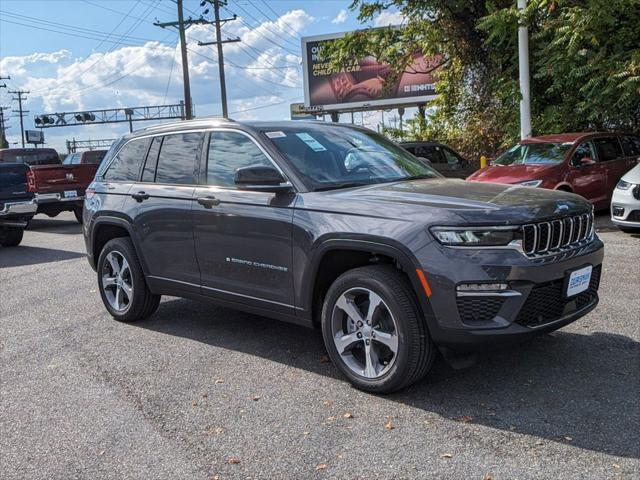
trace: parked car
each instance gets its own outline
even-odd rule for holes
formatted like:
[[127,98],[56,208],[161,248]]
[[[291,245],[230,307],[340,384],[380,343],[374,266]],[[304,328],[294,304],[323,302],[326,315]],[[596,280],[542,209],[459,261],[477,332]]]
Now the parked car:
[[73,211],[78,221],[82,221],[82,204],[85,189],[93,179],[99,165],[93,161],[96,157],[86,156],[86,163],[63,164],[54,149],[38,148],[40,149],[8,149],[0,150],[0,162],[15,162],[27,164],[31,167],[28,176],[28,188],[30,192],[34,192],[37,205],[37,213],[43,213],[51,217],[55,217],[63,211]]
[[446,177],[465,179],[477,169],[473,164],[464,158],[448,146],[432,141],[421,141],[419,142],[404,142],[399,144],[405,149],[415,156],[421,158],[428,160],[431,166]]
[[631,232],[640,232],[640,163],[623,176],[616,186],[613,195],[611,206],[611,215],[612,222],[618,226],[621,230]]
[[88,151],[77,152],[71,153],[66,156],[62,163],[66,165],[85,164],[90,164],[99,165],[106,154],[108,150],[86,150]]
[[322,329],[327,352],[338,368],[356,387],[373,392],[391,392],[417,381],[429,371],[438,347],[450,361],[455,353],[522,340],[565,326],[591,311],[597,304],[603,245],[594,231],[592,206],[581,197],[569,193],[447,179],[409,153],[368,129],[320,122],[237,122],[221,120],[196,120],[146,128],[120,138],[110,150],[86,193],[83,230],[89,263],[96,270],[98,288],[107,311],[118,321],[135,321],[148,317],[158,308],[161,294],[210,300],[226,306]]
[[640,157],[640,137],[629,135],[606,133],[573,133],[535,137],[523,140],[509,149],[501,155],[487,168],[479,170],[467,178],[471,181],[503,183],[567,191],[579,194],[593,203],[596,209],[608,208],[614,188],[622,176],[635,165]]
[[27,184],[27,174],[29,167],[20,163],[0,163],[0,244],[4,247],[18,246],[22,240],[24,230],[35,213],[37,208],[34,199],[34,194],[28,191]]

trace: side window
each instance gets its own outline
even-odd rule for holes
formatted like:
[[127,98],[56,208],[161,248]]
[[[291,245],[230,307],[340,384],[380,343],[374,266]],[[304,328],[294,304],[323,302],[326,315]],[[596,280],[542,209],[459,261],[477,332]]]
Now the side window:
[[416,152],[416,156],[428,159],[432,163],[443,163],[443,158],[440,151],[440,147],[428,146],[420,146],[422,147],[417,147]]
[[442,148],[441,150],[445,157],[448,164],[451,165],[455,165],[459,163],[461,163],[461,159],[455,154],[453,152],[446,148]]
[[104,175],[105,180],[129,182],[134,182],[138,180],[141,163],[144,159],[150,142],[149,138],[133,139],[125,144],[118,153],[108,168]]
[[73,160],[73,158],[77,155],[75,154],[70,154],[63,160],[63,164],[65,165],[69,165],[72,164]]
[[207,179],[207,184],[211,185],[227,187],[235,187],[234,177],[235,173],[238,168],[257,165],[268,166],[272,166],[272,164],[255,143],[248,137],[240,133],[232,132],[212,131],[210,135],[210,140],[208,152]]
[[154,137],[148,153],[145,165],[142,176],[142,182],[154,182],[155,180],[156,167],[161,146],[163,137],[159,136],[158,137]]
[[594,140],[598,154],[599,161],[604,162],[613,160],[623,157],[622,150],[619,142],[617,138],[613,137],[614,138],[598,138]]
[[191,185],[196,183],[196,177],[195,173],[197,166],[197,161],[201,146],[202,133],[180,133],[165,136],[162,142],[158,159],[155,178],[156,183],[175,184],[182,184]]
[[640,156],[640,137],[627,136],[619,138],[622,145],[623,151],[625,156]]
[[71,162],[73,164],[80,164],[81,156],[81,154],[75,154],[75,155]]
[[579,145],[578,146],[575,151],[572,158],[571,165],[576,166],[580,166],[582,158],[590,158],[594,160],[596,159],[592,144],[589,140],[588,142],[584,142]]

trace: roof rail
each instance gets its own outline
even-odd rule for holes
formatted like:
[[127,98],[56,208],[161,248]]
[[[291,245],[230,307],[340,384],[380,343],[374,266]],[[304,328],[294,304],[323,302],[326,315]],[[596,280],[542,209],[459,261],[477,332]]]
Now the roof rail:
[[170,122],[149,126],[142,129],[141,130],[147,131],[179,125],[185,125],[187,124],[191,126],[209,125],[214,124],[233,122],[235,123],[235,120],[226,118],[218,117],[203,117],[197,119],[174,121],[176,122]]

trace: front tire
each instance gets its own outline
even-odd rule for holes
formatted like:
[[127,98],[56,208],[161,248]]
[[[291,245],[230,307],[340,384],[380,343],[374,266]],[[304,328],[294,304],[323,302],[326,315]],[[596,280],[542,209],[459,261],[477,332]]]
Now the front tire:
[[0,228],[0,244],[4,247],[13,247],[18,246],[21,242],[23,238],[24,228],[6,227],[4,228]]
[[327,292],[322,311],[322,329],[325,345],[332,361],[356,388],[375,393],[389,393],[405,387],[421,379],[429,371],[435,356],[435,348],[432,343],[414,292],[405,276],[391,265],[374,265],[351,270],[338,277]]
[[144,319],[151,315],[158,307],[161,297],[152,293],[147,286],[141,266],[134,247],[130,239],[126,237],[112,239],[106,243],[99,256],[97,270],[99,289],[104,304],[108,311],[116,320],[124,322],[132,322]]

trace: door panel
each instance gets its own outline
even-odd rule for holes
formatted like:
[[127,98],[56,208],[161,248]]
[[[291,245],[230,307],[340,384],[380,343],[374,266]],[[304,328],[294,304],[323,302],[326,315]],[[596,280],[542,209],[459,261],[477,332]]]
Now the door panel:
[[283,193],[277,194],[257,191],[239,190],[235,187],[234,178],[236,169],[252,165],[275,165],[255,140],[245,133],[228,129],[211,131],[207,150],[208,158],[203,167],[204,185],[196,188],[193,203],[194,241],[201,276],[202,294],[293,314],[294,310],[293,284],[291,271],[292,253],[292,227],[293,207],[296,197],[294,193]]
[[[140,244],[140,253],[144,256],[150,275],[193,284],[189,289],[196,289],[200,279],[193,244],[191,203],[194,191],[194,186],[165,185],[136,183],[132,186],[125,204],[125,210],[131,216]],[[135,199],[130,195],[138,195],[143,198]]]
[[[595,149],[591,141],[587,141],[580,144],[576,149],[570,162],[569,169],[566,180],[572,187],[574,192],[582,196],[598,206],[605,202],[607,197],[606,188],[606,172],[597,160]],[[588,157],[597,162],[591,165],[580,165],[580,159]]]

